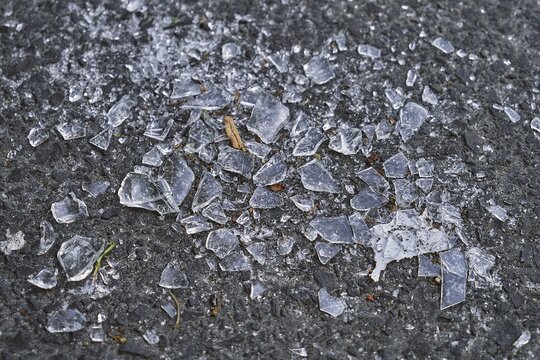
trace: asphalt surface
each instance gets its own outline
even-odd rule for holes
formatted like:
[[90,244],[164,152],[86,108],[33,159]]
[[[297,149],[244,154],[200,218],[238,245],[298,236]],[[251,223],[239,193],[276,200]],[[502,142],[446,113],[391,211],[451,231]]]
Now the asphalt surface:
[[[4,0],[0,5],[0,241],[5,241],[7,232],[23,231],[26,245],[0,259],[0,359],[120,359],[133,357],[202,359],[299,358],[304,352],[309,359],[441,359],[534,359],[540,352],[540,167],[540,134],[530,127],[531,119],[540,116],[540,4],[536,1],[432,2],[428,1],[378,2],[242,1],[231,2],[208,1],[18,1]],[[278,98],[291,110],[291,121],[280,134],[288,133],[298,110],[303,110],[319,128],[325,123],[374,123],[399,119],[399,111],[389,106],[383,89],[401,87],[405,97],[430,109],[430,117],[406,143],[396,134],[384,140],[374,140],[371,154],[342,155],[329,150],[326,141],[316,153],[342,189],[341,195],[317,194],[318,215],[335,216],[351,213],[346,185],[361,186],[354,172],[370,164],[379,169],[384,160],[401,151],[410,159],[428,158],[435,165],[435,187],[446,194],[448,202],[459,208],[468,245],[458,241],[458,248],[480,247],[496,257],[493,274],[498,280],[481,289],[469,281],[465,302],[440,311],[440,278],[418,278],[416,258],[390,263],[377,284],[366,275],[375,265],[372,249],[362,246],[347,246],[324,266],[319,262],[312,243],[302,233],[313,214],[299,211],[289,200],[279,209],[261,210],[246,234],[254,240],[265,242],[270,250],[284,233],[297,239],[290,256],[268,256],[264,265],[253,262],[253,271],[227,272],[212,268],[218,259],[203,247],[207,232],[191,235],[172,229],[176,216],[121,206],[117,193],[123,179],[157,142],[143,135],[148,121],[165,115],[176,120],[167,138],[187,138],[189,113],[169,98],[173,80],[183,73],[193,74],[207,86],[215,86],[232,94],[257,84]],[[81,282],[68,282],[55,256],[62,242],[76,235],[96,237],[118,245],[104,260],[99,289],[92,288],[90,277]],[[127,120],[115,130],[108,150],[102,151],[87,141],[98,133],[110,107],[127,93],[137,100]],[[291,85],[302,83],[303,65],[321,51],[327,54],[336,76],[324,85],[305,84],[298,103],[285,101]],[[173,302],[169,291],[158,286],[162,270],[170,260],[178,260],[189,282],[187,287],[171,291],[180,302],[179,325],[160,306]],[[90,217],[70,224],[57,224],[51,213],[51,205],[72,192],[87,204]],[[50,313],[65,308],[77,309],[87,317],[83,331],[51,334],[45,327]],[[201,174],[215,166],[178,148],[197,178],[181,209],[182,217],[191,214],[190,205]],[[347,303],[344,313],[334,318],[320,311],[317,293],[323,287]],[[58,285],[50,290],[38,289],[26,280],[45,266],[59,268]],[[217,119],[230,112],[238,121],[241,135],[256,140],[244,127],[252,109],[231,102],[224,110],[209,113]],[[88,129],[86,138],[65,141],[54,128],[58,123],[78,120]],[[42,220],[52,222],[58,238],[49,253],[37,257]],[[283,182],[285,198],[303,189],[295,170],[311,158],[288,158],[291,176]],[[92,198],[80,188],[83,182],[106,179],[111,185],[105,194]],[[358,44],[369,44],[381,50],[382,69],[373,69],[376,61],[357,54]],[[280,74],[265,58],[279,51],[289,53],[289,71]],[[38,124],[46,128],[50,138],[34,149],[26,136]],[[93,342],[89,337],[90,326],[98,324],[98,313],[103,315],[104,342]],[[501,222],[486,210],[492,200],[507,210],[509,219]],[[437,36],[450,40],[456,50],[448,55],[430,44]],[[231,183],[223,181],[226,195],[240,197],[236,186],[251,182],[233,177]],[[233,42],[241,49],[232,61],[222,59],[222,45]],[[438,105],[422,104],[422,90],[428,84],[438,97]],[[285,134],[270,146],[289,154],[294,144]],[[268,288],[260,298],[250,299],[250,286],[257,279]],[[336,51],[332,36],[345,33],[348,50]],[[407,71],[416,67],[419,78],[411,88],[405,85]],[[142,338],[149,329],[159,334],[159,342],[153,346]],[[509,106],[521,116],[514,124],[499,107]],[[382,222],[392,210],[389,205],[387,214],[372,215],[373,222]],[[528,333],[531,338],[521,346],[514,342]],[[77,84],[83,84],[84,91],[77,98]],[[229,213],[236,219],[242,212]]]

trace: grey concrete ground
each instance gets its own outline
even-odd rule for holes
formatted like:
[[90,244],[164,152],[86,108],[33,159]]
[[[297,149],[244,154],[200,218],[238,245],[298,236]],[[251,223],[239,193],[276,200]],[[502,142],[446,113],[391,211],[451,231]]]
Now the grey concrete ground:
[[[194,1],[128,0],[119,1],[5,0],[0,3],[0,314],[0,359],[120,359],[136,357],[175,359],[323,358],[328,359],[534,359],[540,352],[540,167],[540,126],[533,119],[540,116],[540,4],[536,1],[329,1]],[[369,237],[331,246],[339,253],[322,265],[315,248],[332,242],[320,237],[311,242],[309,223],[316,218],[359,214],[372,231],[406,209],[428,217],[429,230],[448,235],[447,245],[468,259],[466,300],[441,311],[441,276],[419,277],[417,256],[390,262],[377,283],[372,279],[377,247]],[[184,158],[195,179],[175,215],[121,205],[118,193],[123,180],[156,144],[164,144],[163,163],[151,175],[167,177],[173,159]],[[246,257],[251,269],[235,272],[223,271],[223,261],[204,246],[210,229],[189,235],[180,220],[192,215],[192,205],[200,179],[207,170],[222,184],[229,222],[202,221],[213,229],[228,228],[240,237],[235,250]],[[283,153],[288,174],[270,192],[284,202],[268,210],[249,201],[255,188],[253,180],[229,171],[219,157],[229,142],[222,124],[224,115],[233,115],[243,141],[268,142],[270,153],[264,160],[243,151],[254,163],[249,178],[274,154]],[[98,280],[69,281],[57,257],[61,244],[78,234],[118,245],[102,259]],[[253,110],[247,89],[255,86],[289,109],[289,116],[275,139],[267,141],[248,127]],[[434,174],[423,178],[411,167],[404,180],[433,179],[433,187],[425,191],[414,186],[412,203],[400,200],[383,162],[401,151],[412,164],[424,158],[433,164]],[[350,200],[368,186],[356,174],[371,165],[391,183],[384,206],[366,211],[351,208]],[[313,159],[320,162],[335,180],[336,192],[316,192],[301,181],[299,168]],[[88,216],[71,223],[57,223],[50,206],[72,193],[87,204]],[[324,132],[324,141],[310,156],[291,156],[303,132],[294,126],[300,112],[306,113],[307,126]],[[111,123],[110,108],[126,94],[133,102],[123,122],[113,128],[110,144],[105,151],[88,142]],[[72,332],[49,332],[54,313],[67,309],[78,310],[86,318],[82,328]],[[403,135],[403,105],[412,102],[422,105],[430,114],[410,137]],[[345,155],[330,145],[341,129],[359,128],[360,149]],[[163,269],[173,260],[185,275],[188,283],[170,291],[159,285]],[[28,278],[46,267],[58,269],[57,286],[46,291],[29,283]],[[216,89],[224,94],[226,103],[201,112],[185,107]],[[175,120],[163,142],[143,135],[149,123],[162,119]],[[49,252],[38,256],[41,222],[51,222],[57,238]],[[345,309],[336,318],[320,310],[319,290],[324,289]],[[483,274],[474,273],[471,248],[493,256],[496,263]],[[176,79],[191,79],[201,95],[171,99]],[[87,130],[84,137],[66,141],[55,126],[67,122],[80,124]],[[304,67],[314,56],[329,65],[324,82]],[[311,196],[315,205],[305,213],[290,200],[294,195]],[[107,180],[111,186],[94,198],[81,186]],[[49,137],[33,148],[27,136],[34,127]],[[374,58],[360,54],[357,47],[368,43],[382,53]],[[180,302],[178,324],[161,307],[175,307],[172,295]],[[296,240],[290,253],[281,255],[277,248],[284,238]],[[432,42],[439,37],[452,43],[453,51],[444,52]],[[459,212],[451,221],[439,211],[448,204]],[[251,286],[260,282],[267,290],[252,300]],[[200,152],[192,150],[195,139],[211,136]],[[390,88],[399,95],[394,107],[385,92]],[[416,70],[416,82],[406,85],[409,70]],[[89,335],[103,328],[103,342]],[[265,249],[254,257],[254,243]],[[436,97],[422,96],[427,86]],[[243,215],[252,222],[239,224]]]

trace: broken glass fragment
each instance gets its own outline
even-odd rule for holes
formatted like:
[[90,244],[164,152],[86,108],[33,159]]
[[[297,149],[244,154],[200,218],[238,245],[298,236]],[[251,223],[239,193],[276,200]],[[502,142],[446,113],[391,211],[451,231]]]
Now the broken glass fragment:
[[110,185],[111,184],[107,181],[95,181],[91,182],[87,182],[83,183],[82,188],[85,191],[89,194],[94,198],[106,192],[106,191]]
[[375,191],[381,194],[386,195],[390,187],[388,181],[372,167],[369,167],[357,173],[357,176],[370,187]]
[[41,236],[40,241],[40,246],[37,255],[42,255],[46,253],[53,245],[56,239],[55,231],[51,223],[45,220],[41,222],[40,227]]
[[258,243],[253,243],[251,244],[246,248],[247,250],[259,264],[264,265],[266,261],[266,244],[261,242],[256,242]]
[[26,243],[24,238],[25,236],[23,232],[19,231],[13,235],[8,227],[5,234],[6,240],[0,242],[0,250],[6,255],[10,255],[12,251],[20,250]]
[[102,325],[92,325],[89,330],[89,336],[91,341],[94,342],[104,342],[105,340],[105,333]]
[[276,53],[268,56],[267,58],[270,63],[275,66],[279,73],[286,73],[288,70],[288,64],[287,57],[285,53]]
[[423,178],[433,177],[434,175],[434,166],[432,162],[427,160],[424,158],[420,158],[420,159],[416,161],[416,166],[418,173],[419,176]]
[[253,177],[253,180],[257,185],[264,186],[275,184],[282,182],[286,178],[287,172],[287,166],[285,163],[283,155],[277,154],[268,160],[257,172]]
[[360,44],[362,45],[358,45],[357,52],[358,50],[359,55],[375,59],[380,58],[381,54],[381,50],[377,48],[370,45],[364,44]]
[[67,309],[65,310],[55,311],[49,314],[48,316],[46,328],[49,332],[53,333],[74,332],[78,331],[83,329],[86,323],[86,318],[79,310],[75,309]]
[[255,190],[252,196],[249,201],[250,207],[257,209],[270,209],[282,206],[284,203],[283,197],[278,193],[269,190],[264,187],[259,186]]
[[36,127],[31,129],[27,137],[31,146],[33,147],[37,147],[38,146],[44,142],[49,138],[49,135],[47,131],[43,128],[39,127]]
[[339,51],[344,51],[348,50],[347,43],[347,38],[345,33],[341,32],[333,37],[333,39],[335,42]]
[[58,223],[72,223],[76,221],[80,220],[89,216],[86,204],[81,200],[77,199],[74,193],[70,193],[71,198],[67,197],[60,201],[52,204],[51,207],[52,214],[55,219]]
[[112,126],[109,125],[100,132],[89,140],[89,143],[103,150],[107,150],[110,144],[111,138],[112,138],[113,130]]
[[283,237],[277,240],[277,245],[276,250],[279,255],[283,256],[287,255],[291,252],[294,245],[296,241],[293,237],[289,236],[283,236]]
[[237,252],[233,252],[222,260],[220,261],[219,265],[222,271],[232,272],[235,271],[246,271],[251,269],[251,264],[248,257],[242,254]]
[[324,265],[328,263],[341,249],[341,245],[335,244],[331,244],[319,242],[318,241],[315,245],[316,252],[320,262]]
[[87,277],[92,271],[93,265],[102,252],[103,252],[105,243],[99,239],[76,235],[62,244],[57,254],[57,257],[66,274],[68,281],[80,281]]
[[237,236],[227,229],[219,229],[210,232],[207,237],[206,244],[206,248],[214,252],[216,256],[222,259],[234,250],[239,243]]
[[368,187],[362,190],[351,199],[350,204],[353,209],[359,211],[368,211],[372,209],[378,208],[382,206],[388,202],[388,198],[375,191]]
[[321,288],[318,293],[319,303],[319,307],[321,311],[326,313],[334,317],[341,315],[345,309],[346,304],[344,300],[330,295],[326,289],[327,288]]
[[310,128],[305,134],[303,138],[299,140],[295,147],[293,151],[293,156],[311,156],[315,154],[325,138],[324,134],[320,130],[316,128]]
[[241,55],[241,49],[237,44],[233,43],[227,43],[222,46],[222,61],[227,62]]
[[416,186],[419,188],[426,194],[430,192],[434,182],[435,181],[431,178],[424,178],[420,179],[417,179],[415,182]]
[[214,202],[208,206],[202,211],[202,215],[211,220],[219,224],[225,224],[229,221],[229,217],[226,215],[222,206],[219,202]]
[[388,120],[384,119],[376,126],[376,128],[375,132],[378,140],[381,140],[388,139],[392,133],[394,129],[394,127]]
[[310,128],[310,123],[308,118],[306,114],[302,111],[298,111],[295,121],[291,129],[290,134],[292,138],[296,138],[297,137],[306,131]]
[[245,144],[249,152],[257,157],[263,161],[270,152],[272,148],[267,145],[263,144],[253,141],[246,141]]
[[249,179],[253,171],[254,166],[254,162],[253,157],[246,153],[240,150],[229,147],[224,147],[219,153],[217,161],[218,163],[224,170],[239,174]]
[[110,108],[107,114],[108,122],[112,127],[116,127],[120,126],[123,122],[129,118],[131,114],[131,110],[137,103],[128,95],[124,95],[121,99]]
[[144,340],[149,344],[151,345],[155,345],[159,343],[159,335],[157,335],[156,331],[152,329],[147,329],[143,335]]
[[491,204],[493,205],[486,206],[486,208],[494,217],[503,222],[507,220],[508,220],[509,217],[506,210],[500,206],[495,204]]
[[167,289],[171,289],[186,288],[188,285],[188,281],[185,273],[183,272],[179,263],[175,261],[170,261],[163,270],[160,277],[159,286]]
[[142,163],[146,165],[158,167],[163,163],[162,154],[157,146],[154,146],[153,148],[146,153],[144,155],[142,159]]
[[429,255],[419,254],[418,257],[418,277],[436,277],[441,275],[441,269],[440,264],[434,263],[432,259]]
[[167,314],[170,318],[174,318],[175,317],[177,312],[175,306],[171,303],[173,302],[168,302],[163,305],[161,305],[161,307]]
[[68,96],[68,100],[71,102],[75,102],[79,101],[82,97],[83,96],[86,85],[84,82],[76,82],[70,87]]
[[403,207],[407,207],[411,205],[411,203],[415,201],[417,197],[416,189],[413,183],[408,180],[402,179],[397,179],[393,181],[395,192],[395,196],[396,204]]
[[399,132],[403,140],[404,141],[408,141],[419,129],[422,125],[426,119],[428,115],[428,111],[421,106],[413,102],[409,102],[401,109],[400,113]]
[[201,85],[194,81],[188,76],[184,76],[174,82],[173,89],[169,99],[175,100],[198,95],[201,93]]
[[270,96],[264,96],[259,99],[253,108],[250,118],[246,124],[247,129],[260,137],[263,142],[267,144],[274,142],[280,130],[285,126],[289,119],[289,109]]
[[361,214],[359,213],[354,213],[348,218],[353,234],[353,242],[358,243],[365,245],[370,245],[372,236],[371,231],[365,222]]
[[215,88],[208,91],[185,103],[182,107],[184,109],[198,109],[210,111],[214,111],[223,108],[229,104],[231,100],[231,96],[218,89]]
[[58,270],[56,269],[44,268],[36,274],[28,276],[28,282],[40,288],[45,289],[50,289],[54,288],[57,284],[57,280]]
[[257,282],[251,283],[250,297],[252,300],[262,295],[267,290],[265,286],[259,281],[255,281]]
[[289,349],[294,355],[302,357],[307,357],[308,355],[306,348],[291,348],[293,349]]
[[521,116],[515,111],[511,108],[505,105],[504,110],[505,113],[512,123],[514,123],[518,122],[521,118]]
[[401,151],[386,160],[383,164],[384,172],[386,177],[391,178],[405,178],[409,171],[408,160],[405,155]]
[[169,186],[172,192],[172,197],[177,206],[181,205],[191,188],[195,178],[193,171],[189,167],[183,158],[176,154],[174,154],[169,157],[171,166],[165,167],[163,176],[168,180]]
[[473,247],[466,252],[469,265],[469,275],[468,280],[474,283],[477,288],[486,288],[492,285],[496,285],[500,282],[497,276],[491,273],[491,271],[495,264],[495,256],[488,253],[488,252],[477,247]]
[[406,81],[406,86],[408,87],[412,87],[414,84],[416,80],[417,76],[416,70],[412,69],[411,69],[407,72]]
[[433,105],[437,105],[438,103],[438,98],[430,87],[426,85],[423,90],[422,95],[422,101],[429,104]]
[[336,217],[318,217],[313,220],[309,223],[312,228],[325,240],[331,243],[353,243],[353,234],[347,216],[343,215]]
[[303,67],[306,76],[310,78],[315,84],[320,85],[327,83],[335,77],[334,72],[328,60],[321,56],[315,56],[307,63]]
[[362,143],[362,133],[360,129],[356,128],[342,127],[341,125],[338,129],[335,135],[333,135],[330,139],[328,147],[332,150],[345,155],[353,155],[357,153],[361,149]]
[[159,119],[148,122],[146,129],[143,135],[160,141],[164,141],[168,134],[175,120],[164,117]]
[[443,53],[447,54],[451,53],[455,50],[451,42],[441,37],[439,37],[432,41],[431,45],[442,51]]
[[465,301],[467,273],[467,263],[464,254],[456,248],[444,251],[439,254],[441,262],[442,276],[441,299],[441,310],[442,310]]
[[527,344],[528,344],[531,338],[531,332],[528,330],[524,330],[517,340],[513,343],[513,346],[518,349]]
[[338,186],[334,179],[326,169],[316,160],[312,160],[298,169],[301,179],[303,186],[308,190],[319,192],[339,193],[340,191]]
[[299,195],[295,195],[290,198],[292,200],[296,207],[305,212],[311,211],[314,207],[314,200],[310,197]]
[[180,211],[172,195],[172,191],[168,183],[163,178],[155,177],[144,173],[131,172],[126,175],[122,182],[118,192],[121,204],[130,207],[141,208],[158,212],[162,215]]
[[184,226],[187,234],[194,234],[210,230],[213,228],[212,224],[203,217],[199,215],[195,215],[184,218],[180,221]]
[[56,128],[64,140],[71,140],[79,138],[86,137],[86,128],[82,124],[75,122],[64,122],[64,123],[57,125]]
[[530,125],[531,129],[536,130],[534,131],[540,132],[540,118],[538,117],[536,117],[532,119]]
[[403,97],[399,90],[391,88],[387,88],[385,91],[385,94],[391,105],[393,109],[399,109],[402,105],[403,101]]

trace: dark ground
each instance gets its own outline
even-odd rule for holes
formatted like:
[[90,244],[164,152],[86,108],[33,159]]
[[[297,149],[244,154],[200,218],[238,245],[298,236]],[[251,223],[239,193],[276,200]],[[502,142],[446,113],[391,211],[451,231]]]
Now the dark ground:
[[[0,233],[24,231],[26,246],[0,258],[0,359],[110,359],[143,356],[150,358],[295,358],[290,349],[305,348],[310,359],[384,358],[534,359],[540,352],[540,167],[540,141],[528,124],[540,111],[540,12],[538,1],[506,1],[436,2],[427,1],[329,2],[290,1],[287,6],[254,1],[219,2],[209,1],[149,1],[137,11],[129,12],[121,1],[3,1],[0,5]],[[296,44],[314,53],[320,51],[327,39],[343,30],[347,36],[350,50],[336,54],[336,77],[331,84],[306,89],[301,104],[288,104],[292,114],[301,107],[311,115],[325,113],[325,104],[337,83],[359,84],[363,106],[357,113],[339,102],[334,115],[340,119],[385,118],[398,114],[386,105],[383,91],[385,80],[403,88],[407,69],[420,63],[419,84],[431,86],[440,98],[433,117],[402,149],[411,158],[427,157],[435,162],[439,186],[444,186],[455,205],[460,207],[469,241],[496,256],[495,270],[503,285],[479,289],[469,285],[465,303],[439,311],[440,286],[433,280],[416,278],[416,259],[390,264],[378,284],[361,275],[374,264],[371,249],[358,248],[354,257],[344,251],[326,265],[319,264],[310,241],[301,235],[300,225],[279,223],[283,212],[299,218],[307,216],[289,204],[279,210],[263,211],[258,227],[293,234],[298,240],[292,253],[308,249],[302,262],[298,255],[274,259],[250,272],[228,273],[209,269],[205,260],[211,256],[200,245],[206,234],[182,235],[172,231],[173,215],[161,220],[156,213],[120,206],[116,192],[123,178],[156,141],[142,136],[147,118],[164,112],[176,119],[173,135],[190,114],[167,105],[171,80],[186,68],[197,69],[208,82],[225,87],[228,75],[242,90],[250,81],[230,70],[236,65],[240,73],[252,70],[251,60],[264,51],[290,50]],[[41,291],[25,280],[44,266],[58,266],[55,255],[62,241],[76,234],[99,237],[120,244],[108,257],[119,278],[110,280],[108,295],[96,300],[78,291],[82,283],[67,283],[61,270],[57,288]],[[117,130],[108,151],[100,151],[83,139],[64,141],[52,127],[63,120],[81,119],[93,137],[111,105],[124,94],[140,95],[132,116]],[[171,298],[158,284],[162,269],[171,259],[181,259],[190,287],[174,291],[182,303],[181,326],[178,331],[160,306]],[[73,191],[88,204],[90,218],[68,225],[56,224],[50,212],[51,204]],[[65,307],[78,308],[88,319],[84,331],[54,335],[45,329],[48,313]],[[335,319],[318,310],[317,291],[323,286],[347,301],[347,311]],[[174,42],[184,39],[213,39],[200,60],[182,58]],[[88,100],[91,94],[76,102],[68,101],[69,90],[78,80],[103,87],[103,98],[91,105]],[[387,67],[376,73],[356,53],[356,46],[365,42],[381,49]],[[59,238],[49,254],[37,257],[40,221],[46,219],[53,224]],[[254,72],[261,86],[276,91],[289,79],[269,67]],[[450,39],[455,47],[477,55],[478,59],[444,54],[429,44],[437,35]],[[80,190],[83,182],[97,177],[112,183],[106,194],[94,199]],[[99,313],[108,315],[103,327],[109,335],[103,343],[90,343],[87,330]],[[220,46],[230,40],[242,45],[242,55],[235,65],[222,63]],[[39,121],[51,130],[49,140],[34,149],[25,136]],[[396,136],[373,145],[383,160],[400,150],[400,138]],[[490,198],[508,210],[511,219],[504,223],[494,218],[483,207]],[[351,197],[327,196],[325,214],[338,214]],[[363,155],[349,157],[333,154],[339,167],[357,169],[365,163]],[[261,279],[269,289],[258,301],[248,298],[252,278]],[[493,104],[511,105],[522,117],[513,125]],[[161,341],[152,347],[141,338],[145,330],[155,328]],[[331,167],[340,184],[355,183],[355,175]],[[309,57],[293,54],[289,60],[298,74]],[[193,156],[188,161],[197,178],[207,164]],[[518,349],[512,344],[526,329],[532,334],[529,343]],[[223,307],[216,317],[209,316],[213,298],[223,298]],[[169,46],[164,60],[155,62],[158,45]],[[422,86],[416,85],[410,96],[420,102]],[[128,340],[121,346],[111,336],[120,335]],[[473,146],[474,141],[491,146],[492,151]],[[236,115],[247,119],[251,111],[243,109]],[[320,150],[323,160],[329,151],[324,143]],[[302,186],[296,176],[288,187]],[[182,208],[188,212],[192,191]],[[414,52],[407,48],[412,41],[418,42]],[[282,138],[277,146],[287,147]],[[205,13],[208,20],[197,21]]]

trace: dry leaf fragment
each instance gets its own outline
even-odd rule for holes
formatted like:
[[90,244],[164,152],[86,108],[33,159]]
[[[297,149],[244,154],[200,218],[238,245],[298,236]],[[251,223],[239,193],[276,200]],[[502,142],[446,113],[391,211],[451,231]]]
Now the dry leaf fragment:
[[233,116],[228,116],[228,115],[224,117],[224,122],[226,134],[229,139],[230,139],[232,147],[237,149],[246,150],[246,148],[241,138],[238,130],[234,121],[232,117]]
[[277,184],[272,184],[268,186],[269,190],[273,191],[274,192],[283,192],[285,188],[283,184],[279,183],[275,183]]

